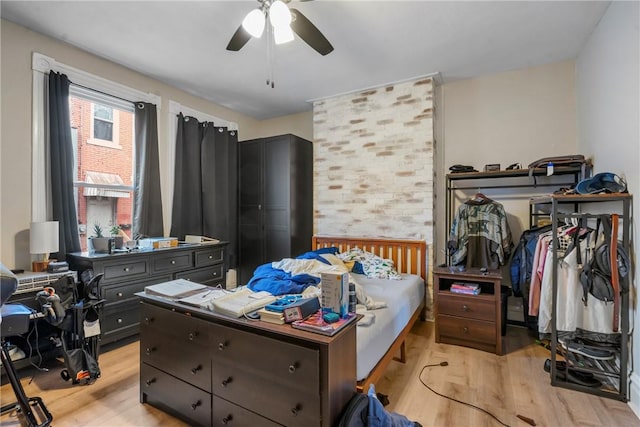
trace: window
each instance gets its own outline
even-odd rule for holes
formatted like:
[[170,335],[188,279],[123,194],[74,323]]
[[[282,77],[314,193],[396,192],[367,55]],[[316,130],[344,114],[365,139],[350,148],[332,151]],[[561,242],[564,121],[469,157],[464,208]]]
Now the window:
[[102,140],[113,141],[113,108],[98,104],[93,104],[94,117],[93,128],[93,137]]
[[134,182],[134,132],[135,128],[134,115],[134,105],[83,87],[78,87],[72,84],[70,88],[69,104],[71,125],[74,144],[74,187],[80,239],[83,251],[87,249],[87,238],[95,236],[95,225],[99,223],[105,237],[119,230],[130,238],[133,220]]

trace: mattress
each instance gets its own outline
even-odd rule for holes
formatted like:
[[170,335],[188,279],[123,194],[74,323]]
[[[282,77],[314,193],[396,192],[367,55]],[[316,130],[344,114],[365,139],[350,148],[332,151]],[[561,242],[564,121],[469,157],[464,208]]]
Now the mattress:
[[376,301],[383,301],[387,303],[387,307],[380,309],[367,311],[376,315],[370,326],[357,326],[357,380],[359,381],[367,377],[371,371],[387,351],[396,338],[408,323],[414,313],[424,299],[425,288],[423,279],[416,275],[402,274],[402,280],[370,279],[362,275],[352,273],[353,280],[363,286],[366,294]]

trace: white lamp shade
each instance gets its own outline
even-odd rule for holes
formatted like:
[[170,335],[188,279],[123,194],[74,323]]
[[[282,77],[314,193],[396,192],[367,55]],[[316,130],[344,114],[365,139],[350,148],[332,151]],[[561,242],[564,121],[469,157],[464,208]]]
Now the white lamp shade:
[[30,254],[45,254],[54,253],[59,250],[59,225],[58,221],[48,221],[44,222],[34,222],[30,224]]
[[242,23],[243,28],[250,34],[254,37],[260,38],[264,30],[265,24],[265,16],[261,9],[254,9],[245,17]]
[[291,22],[291,14],[287,6],[281,0],[277,0],[272,3],[269,9],[269,13],[270,21],[274,29],[284,28],[289,26]]
[[281,44],[289,42],[294,40],[294,35],[292,30],[289,25],[282,27],[274,27],[274,40],[275,44]]

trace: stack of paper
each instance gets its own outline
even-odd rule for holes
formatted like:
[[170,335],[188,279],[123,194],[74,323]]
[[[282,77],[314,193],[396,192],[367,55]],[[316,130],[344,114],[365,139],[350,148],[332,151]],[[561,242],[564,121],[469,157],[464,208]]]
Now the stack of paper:
[[258,314],[260,315],[260,320],[270,323],[279,324],[285,324],[284,315],[282,312],[276,312],[263,308],[258,310]]
[[229,292],[225,290],[220,288],[207,287],[206,290],[202,291],[190,296],[183,298],[178,299],[178,302],[206,309],[213,311],[213,300],[222,297]]
[[177,279],[175,280],[169,281],[153,285],[146,286],[144,289],[147,294],[176,299],[186,297],[199,292],[208,286],[183,279]]
[[254,292],[247,288],[243,288],[213,300],[213,308],[215,312],[233,317],[240,317],[264,307],[277,299],[269,293],[264,291],[258,292]]

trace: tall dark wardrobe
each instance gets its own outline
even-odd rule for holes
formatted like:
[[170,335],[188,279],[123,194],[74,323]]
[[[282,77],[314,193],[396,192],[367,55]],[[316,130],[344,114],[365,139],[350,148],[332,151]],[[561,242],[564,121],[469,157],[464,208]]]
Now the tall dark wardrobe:
[[245,141],[239,143],[239,251],[238,284],[245,285],[250,280],[256,267],[267,262],[275,261],[288,257],[293,257],[310,250],[313,224],[313,154],[311,142],[291,134]]

